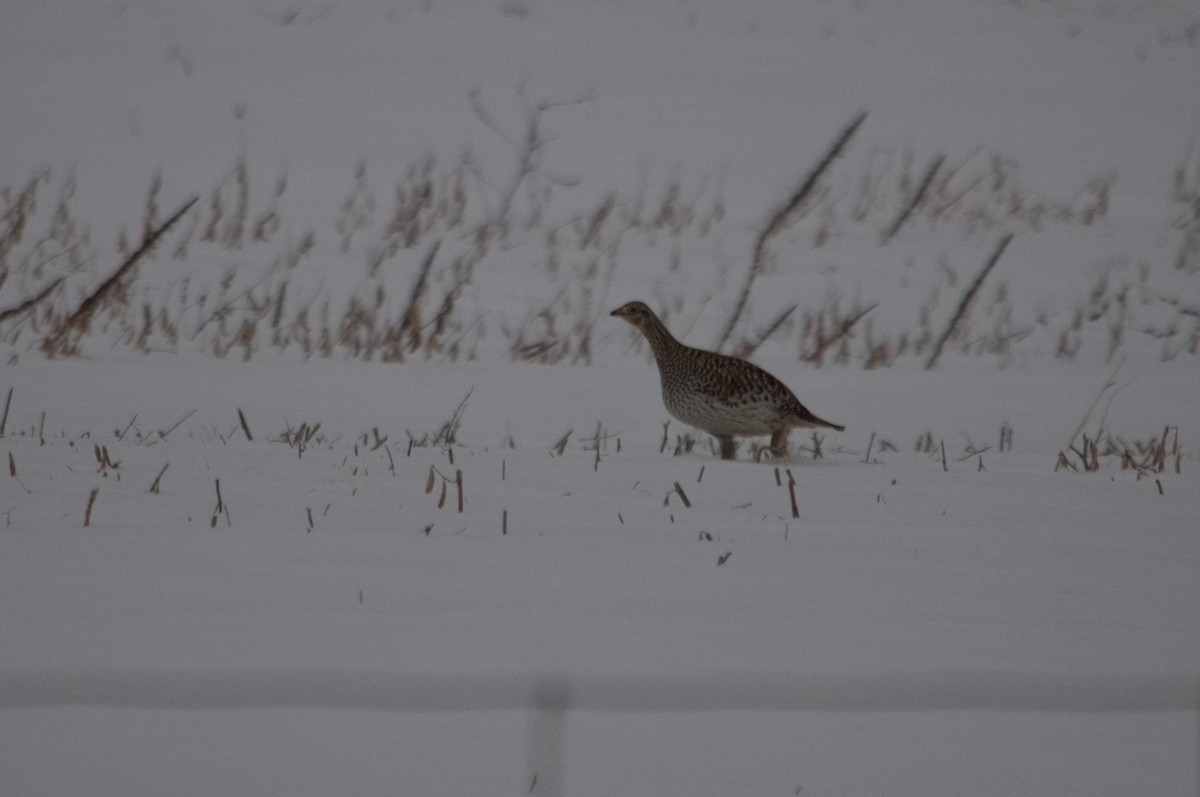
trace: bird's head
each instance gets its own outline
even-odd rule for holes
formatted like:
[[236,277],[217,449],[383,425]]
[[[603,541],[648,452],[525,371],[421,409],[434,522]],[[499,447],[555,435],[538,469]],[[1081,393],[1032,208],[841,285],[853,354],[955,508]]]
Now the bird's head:
[[644,303],[640,301],[631,301],[612,311],[610,315],[620,318],[640,329],[645,329],[648,324],[655,316],[652,310]]

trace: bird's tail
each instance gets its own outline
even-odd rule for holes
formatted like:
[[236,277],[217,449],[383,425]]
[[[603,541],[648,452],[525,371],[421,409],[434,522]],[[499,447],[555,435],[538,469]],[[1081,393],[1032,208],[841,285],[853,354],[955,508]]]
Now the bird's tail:
[[801,407],[800,412],[796,413],[800,422],[797,426],[808,427],[818,427],[829,428],[838,431],[844,431],[845,426],[828,421],[817,416],[810,411],[806,407]]

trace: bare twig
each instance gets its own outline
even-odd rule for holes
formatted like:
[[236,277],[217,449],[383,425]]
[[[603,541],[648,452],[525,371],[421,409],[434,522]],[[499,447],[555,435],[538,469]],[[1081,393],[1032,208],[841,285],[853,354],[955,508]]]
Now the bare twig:
[[574,429],[569,429],[551,448],[551,453],[558,456],[563,456],[573,430]]
[[[441,444],[447,446],[454,445],[457,441],[457,434],[461,425],[462,417],[467,403],[473,392],[474,387],[472,386],[457,406],[452,416],[441,428],[433,440],[434,444]],[[454,457],[451,451],[450,456],[452,462]]]
[[870,460],[871,453],[876,435],[875,432],[871,432],[866,453],[862,461],[864,463],[870,463],[871,459]]
[[11,308],[0,311],[0,324],[31,309],[48,297],[63,281],[64,277],[59,277],[52,281],[38,293],[32,297]]
[[924,199],[935,176],[945,159],[945,154],[939,154],[929,166],[918,188],[892,224],[882,236],[881,243],[886,244],[896,235],[917,207]]
[[544,173],[541,168],[542,150],[552,139],[545,136],[542,130],[543,117],[546,112],[558,108],[581,104],[592,101],[593,96],[590,92],[573,99],[563,100],[543,99],[525,108],[524,128],[519,136],[510,135],[503,130],[485,104],[478,88],[473,88],[469,95],[471,108],[477,119],[512,147],[517,158],[515,169],[507,187],[500,191],[500,204],[490,224],[502,224],[507,218],[517,195],[522,187],[535,175],[553,184],[570,185],[574,181]]
[[165,473],[169,466],[167,462],[159,472],[149,490],[150,493],[155,494],[160,494],[160,482],[162,477]]
[[237,413],[241,427],[248,441],[254,441],[244,414],[240,408],[237,408]]
[[10,408],[13,391],[13,387],[10,387],[7,393],[3,414],[0,418],[0,438],[4,438],[6,423]]
[[795,489],[796,482],[790,468],[786,470],[788,478],[788,489],[790,501],[792,517],[795,519],[800,517],[799,512]]
[[805,361],[819,365],[823,360],[825,353],[849,334],[859,321],[874,310],[879,303],[873,303],[854,315],[844,320],[836,332],[827,339],[819,341],[815,351],[803,357]]
[[165,440],[167,436],[180,426],[184,422],[193,415],[196,411],[194,408],[183,416],[171,426],[158,432],[160,438]]
[[223,511],[223,502],[220,490],[219,478],[215,482],[217,502],[211,521],[211,526],[215,526],[218,515]]
[[767,244],[780,232],[789,219],[814,192],[821,178],[848,144],[867,116],[867,111],[862,111],[847,125],[832,143],[821,160],[809,172],[789,199],[778,208],[768,221],[756,240],[749,269],[734,309],[715,345],[718,350],[727,343],[746,305],[753,283],[765,266]]
[[131,418],[130,422],[127,425],[117,436],[118,441],[123,441],[124,438],[133,427],[137,419],[137,412]]
[[1000,241],[975,279],[964,293],[950,321],[939,338],[925,366],[926,371],[935,367],[947,340],[952,336],[961,320],[965,315],[983,283],[1000,258],[1013,237],[1012,233],[1008,233]]
[[1108,374],[1105,381],[1074,430],[1067,444],[1067,448],[1073,446],[1076,439],[1084,429],[1089,421],[1094,410],[1101,399],[1110,389],[1116,386],[1116,377],[1126,358],[1126,354],[1122,353],[1120,358]]
[[757,337],[753,343],[747,342],[740,347],[739,356],[746,358],[750,357],[772,335],[777,331],[796,309],[798,305],[792,304],[788,308],[778,315],[774,321],[761,333]]
[[189,211],[200,197],[196,196],[186,202],[170,217],[146,236],[140,247],[127,257],[114,273],[102,282],[59,327],[43,341],[43,349],[51,353],[68,351],[67,337],[73,330],[86,331],[93,313],[114,291],[121,281],[139,261],[149,253],[157,242]]
[[99,492],[99,488],[93,488],[90,492],[85,511],[83,526],[86,527],[90,526],[90,523],[92,511]]

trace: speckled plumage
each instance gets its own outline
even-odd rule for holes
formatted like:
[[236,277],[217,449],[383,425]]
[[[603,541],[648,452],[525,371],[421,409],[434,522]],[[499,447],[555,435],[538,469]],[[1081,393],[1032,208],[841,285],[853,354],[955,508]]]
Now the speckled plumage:
[[771,450],[777,456],[786,456],[787,436],[792,428],[826,427],[840,431],[845,427],[824,420],[811,413],[782,382],[762,369],[742,359],[690,347],[675,339],[650,308],[642,302],[634,301],[615,309],[611,315],[621,318],[640,330],[651,346],[661,377],[663,402],[668,412],[679,421],[707,432],[717,438],[722,458],[734,459],[736,449],[733,437],[771,435]]

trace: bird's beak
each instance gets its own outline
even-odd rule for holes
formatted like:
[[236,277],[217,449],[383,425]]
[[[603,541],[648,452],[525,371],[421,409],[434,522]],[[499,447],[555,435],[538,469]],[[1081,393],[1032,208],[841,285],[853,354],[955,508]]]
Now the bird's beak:
[[621,314],[620,308],[619,308],[610,312],[610,316],[615,316],[619,317]]

